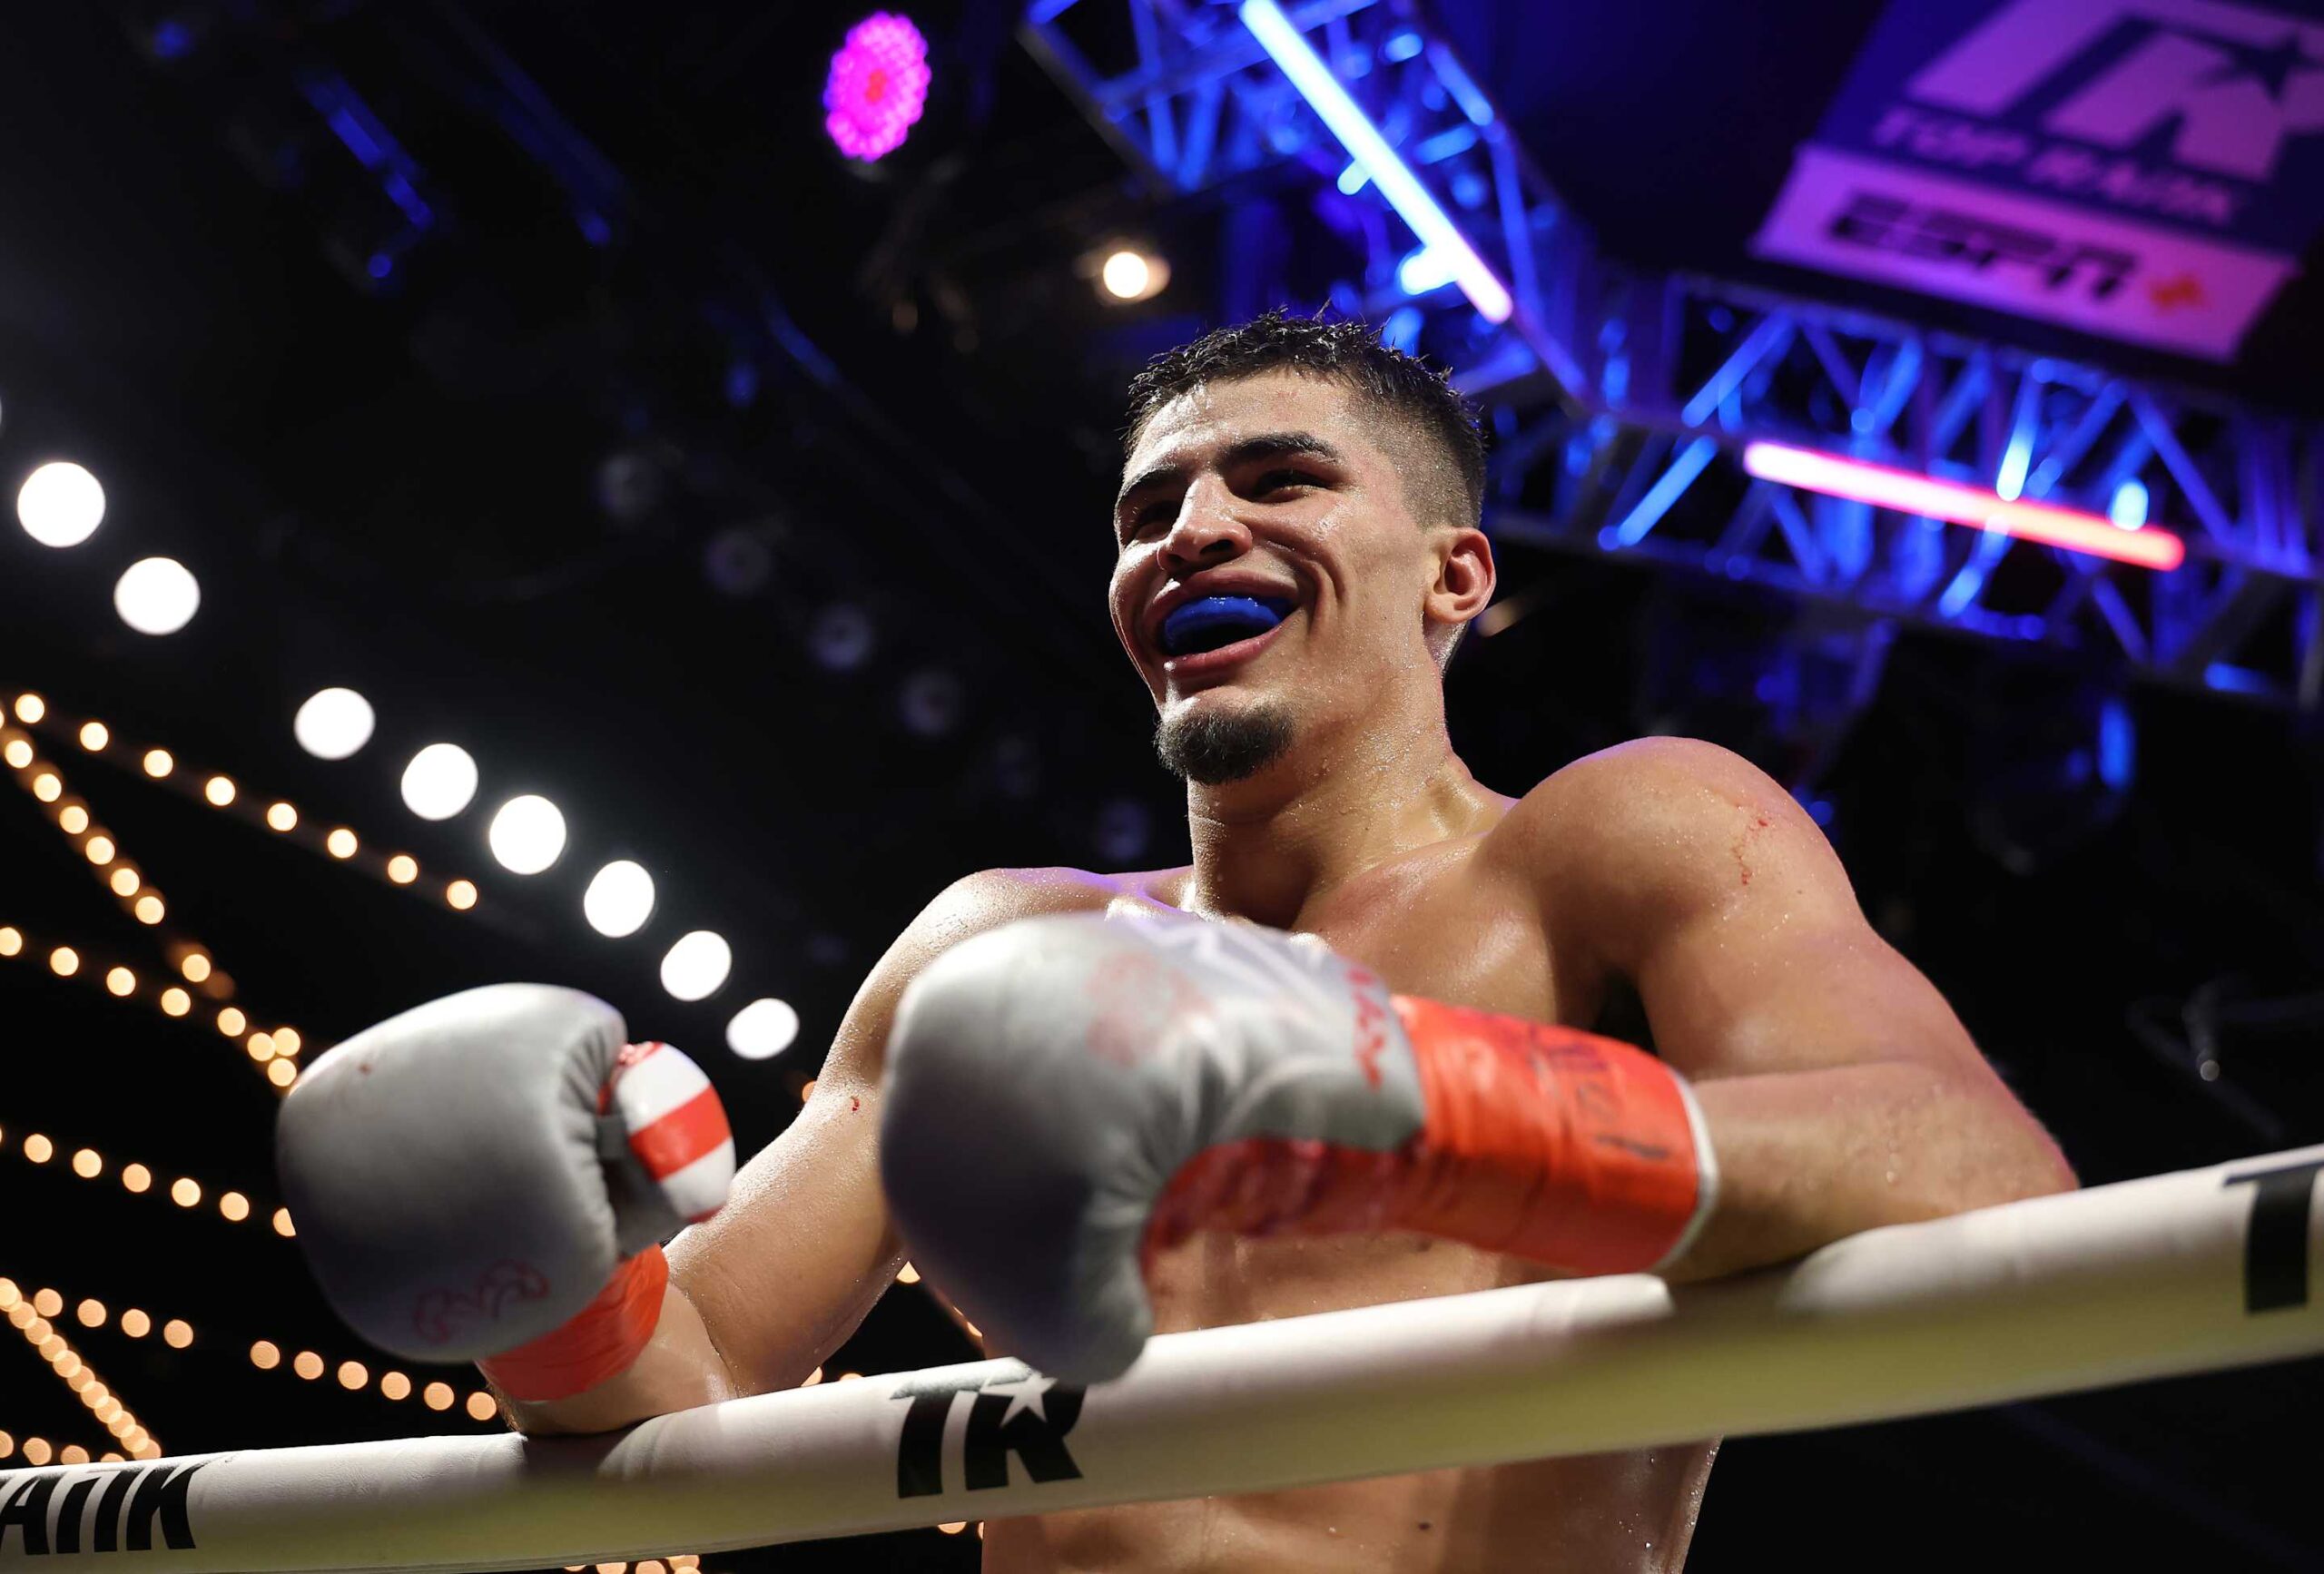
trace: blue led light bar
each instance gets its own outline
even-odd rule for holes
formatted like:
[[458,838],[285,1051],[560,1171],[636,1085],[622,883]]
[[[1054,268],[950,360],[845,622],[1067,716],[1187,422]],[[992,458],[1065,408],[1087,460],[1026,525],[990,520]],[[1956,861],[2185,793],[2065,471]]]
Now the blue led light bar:
[[1237,10],[1241,21],[1428,251],[1445,268],[1480,314],[1493,324],[1508,320],[1514,308],[1511,293],[1285,15],[1276,0],[1243,0]]

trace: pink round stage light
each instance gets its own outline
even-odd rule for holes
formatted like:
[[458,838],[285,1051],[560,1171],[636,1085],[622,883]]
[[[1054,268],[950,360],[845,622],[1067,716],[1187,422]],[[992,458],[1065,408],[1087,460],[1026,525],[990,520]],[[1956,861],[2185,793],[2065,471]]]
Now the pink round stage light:
[[876,160],[901,145],[922,112],[931,78],[925,38],[907,17],[879,12],[852,26],[832,60],[823,96],[828,133],[844,154],[869,162]]

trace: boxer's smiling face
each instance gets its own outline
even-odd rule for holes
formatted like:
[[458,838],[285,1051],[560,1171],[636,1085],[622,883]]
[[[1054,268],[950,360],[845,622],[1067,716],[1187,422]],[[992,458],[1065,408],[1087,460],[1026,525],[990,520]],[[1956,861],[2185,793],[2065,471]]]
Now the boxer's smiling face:
[[1447,536],[1475,534],[1425,526],[1413,510],[1409,467],[1429,462],[1425,442],[1336,379],[1283,369],[1196,387],[1161,406],[1136,436],[1112,520],[1118,554],[1108,593],[1114,628],[1157,705],[1157,744],[1167,764],[1198,782],[1235,781],[1265,768],[1316,727],[1364,720],[1404,684],[1440,683],[1423,613],[1442,579]]

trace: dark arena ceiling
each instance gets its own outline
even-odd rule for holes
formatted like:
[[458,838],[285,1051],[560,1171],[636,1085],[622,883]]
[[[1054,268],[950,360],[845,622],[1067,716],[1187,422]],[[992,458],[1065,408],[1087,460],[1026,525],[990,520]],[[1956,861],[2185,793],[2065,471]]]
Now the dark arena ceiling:
[[[107,964],[167,971],[194,945],[231,972],[207,991],[325,1046],[424,998],[516,977],[586,988],[708,1063],[747,1153],[783,1128],[862,975],[906,920],[955,877],[992,865],[1155,869],[1187,858],[1182,789],[1152,761],[1149,708],[1104,607],[1125,380],[1149,354],[1265,307],[1365,306],[1364,217],[1300,156],[1179,190],[1144,176],[1027,44],[1015,3],[950,0],[911,8],[932,50],[929,107],[902,149],[868,166],[823,136],[822,79],[857,7],[98,0],[16,8],[0,56],[0,480],[67,456],[103,479],[103,534],[72,554],[0,532],[0,698],[45,696],[41,747],[172,908],[141,930],[15,771],[0,810],[0,919],[33,942],[0,968],[9,1076],[0,1097],[0,1275],[191,1323],[188,1349],[90,1331],[87,1353],[175,1454],[497,1426],[251,1367],[253,1341],[381,1362],[334,1321],[269,1215],[275,1087],[217,1032],[88,986]],[[2248,694],[2200,661],[2175,673],[2092,644],[2005,639],[1585,544],[1640,495],[1610,479],[1577,548],[1557,523],[1584,507],[1516,457],[1546,431],[1582,475],[1682,454],[1667,428],[1605,438],[1573,388],[1535,368],[1487,390],[1502,605],[1448,676],[1453,742],[1485,783],[1517,793],[1575,757],[1649,731],[1702,735],[1746,753],[1817,810],[1877,929],[1930,976],[2091,1184],[2324,1141],[2313,1052],[2324,1023],[2323,770],[2312,556],[2234,632],[2290,656],[2290,687]],[[2286,534],[2318,542],[2324,313],[2317,241],[2227,357],[2201,358],[1764,257],[1752,242],[1880,20],[1881,7],[1654,0],[1617,6],[1443,0],[1411,13],[1460,54],[1532,172],[1593,237],[1606,300],[1668,277],[1827,313],[1873,345],[1884,325],[2183,399],[2208,438],[2240,423],[2305,448]],[[2129,1553],[2261,1569],[2324,1567],[2303,1494],[2318,1374],[2301,1364],[1725,1448],[1689,1567],[1842,1569]],[[479,816],[414,820],[398,788],[413,750],[448,739],[481,762],[484,803],[537,792],[564,807],[572,851],[529,880],[494,869]],[[830,1364],[832,1376],[965,1360],[969,1347],[923,1293],[901,1286]],[[704,1569],[974,1567],[974,1533],[926,1532],[704,1558]],[[124,629],[109,599],[123,566],[158,553],[201,576],[200,615],[167,639]],[[97,1442],[78,1402],[28,1355],[0,1360],[0,1432]],[[351,760],[315,759],[292,741],[300,701],[340,684],[369,697],[379,730]],[[579,921],[590,872],[615,857],[644,863],[661,894],[643,932],[614,941]],[[731,942],[734,979],[705,1001],[673,1000],[656,973],[669,943],[700,927]],[[238,1225],[112,1184],[127,1160],[252,1199]],[[245,784],[241,820],[139,776],[147,745]],[[797,1042],[770,1059],[727,1055],[726,1021],[755,995],[796,1008]],[[1092,288],[1093,259],[1126,243],[1168,261],[1168,286],[1128,306]],[[363,835],[354,868],[258,828],[259,798]],[[1131,0],[1082,0],[1068,23],[1091,59],[1134,50]],[[1421,343],[1462,371],[1478,325],[1432,306]],[[363,871],[394,850],[428,872],[409,890]],[[103,1178],[79,1180],[61,1156],[85,1145],[107,1156]],[[44,971],[50,944],[80,947],[88,978]],[[98,759],[71,742],[86,717],[120,741]],[[483,888],[472,913],[437,899],[453,873]],[[1154,3],[1190,28],[1232,7]]]

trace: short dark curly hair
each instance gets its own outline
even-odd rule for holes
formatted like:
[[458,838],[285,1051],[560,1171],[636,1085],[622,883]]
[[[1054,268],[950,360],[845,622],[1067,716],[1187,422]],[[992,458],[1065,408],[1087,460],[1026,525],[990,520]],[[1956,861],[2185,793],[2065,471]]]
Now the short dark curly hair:
[[1444,374],[1415,357],[1383,345],[1374,329],[1360,320],[1299,318],[1273,310],[1247,322],[1214,330],[1150,360],[1129,383],[1125,453],[1134,447],[1147,422],[1163,405],[1196,387],[1285,368],[1340,382],[1372,408],[1421,438],[1428,450],[1405,469],[1409,501],[1423,523],[1479,524],[1485,475],[1484,445],[1474,411]]

